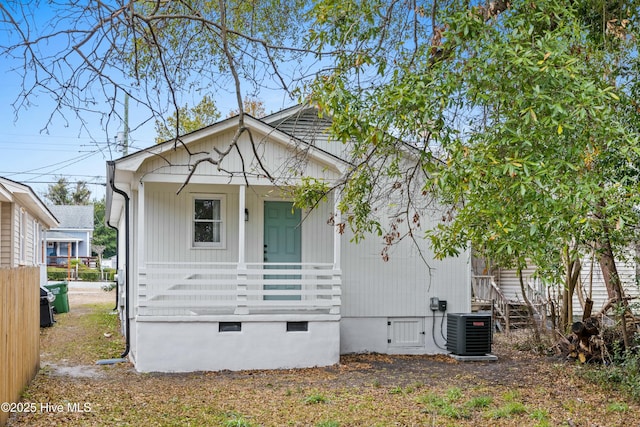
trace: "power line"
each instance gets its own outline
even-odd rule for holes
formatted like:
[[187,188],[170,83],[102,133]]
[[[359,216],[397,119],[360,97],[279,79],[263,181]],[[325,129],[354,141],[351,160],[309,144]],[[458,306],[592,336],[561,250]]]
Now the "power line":
[[[58,181],[38,181],[26,180],[22,180],[21,183],[26,184],[58,184]],[[95,185],[106,186],[106,182],[89,182],[85,181],[83,182],[87,185]],[[74,184],[74,182],[70,182],[69,184]]]
[[[44,175],[59,176],[60,174],[61,173],[56,173],[44,174],[32,172],[25,172],[5,171],[0,171],[0,175],[12,174],[33,175],[38,175],[42,176]],[[105,176],[103,175],[97,175],[77,174],[64,174],[65,177],[71,177],[94,178],[105,178]]]

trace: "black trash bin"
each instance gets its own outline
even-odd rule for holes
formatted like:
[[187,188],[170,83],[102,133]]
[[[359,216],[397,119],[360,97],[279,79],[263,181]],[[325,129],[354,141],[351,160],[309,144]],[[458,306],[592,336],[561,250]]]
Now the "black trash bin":
[[40,287],[40,327],[49,327],[53,325],[55,321],[54,319],[53,308],[51,304],[51,292],[44,288]]

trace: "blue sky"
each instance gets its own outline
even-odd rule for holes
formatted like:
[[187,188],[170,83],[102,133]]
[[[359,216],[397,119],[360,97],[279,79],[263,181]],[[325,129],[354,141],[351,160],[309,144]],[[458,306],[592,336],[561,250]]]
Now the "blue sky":
[[[30,99],[31,105],[16,112],[13,106],[21,92],[21,76],[15,69],[20,69],[21,63],[19,59],[13,60],[0,56],[0,74],[3,78],[0,94],[0,176],[28,184],[41,196],[46,192],[49,184],[64,176],[71,182],[82,180],[87,182],[94,198],[101,198],[104,192],[106,161],[121,157],[122,153],[115,150],[114,138],[118,131],[122,131],[124,126],[117,120],[110,123],[107,130],[97,117],[82,114],[87,124],[86,130],[72,111],[64,110],[55,113],[54,102],[49,95],[42,94]],[[129,109],[130,151],[153,145],[155,136],[154,122],[141,123],[149,115],[133,102]],[[267,114],[284,106],[283,96],[276,93],[258,97],[265,102]],[[217,106],[223,117],[236,106],[234,96],[225,94],[223,98],[214,98]],[[47,21],[46,11],[39,9],[34,21],[39,25]],[[0,30],[0,45],[8,45],[10,34]],[[193,100],[188,105],[194,105],[200,100]]]

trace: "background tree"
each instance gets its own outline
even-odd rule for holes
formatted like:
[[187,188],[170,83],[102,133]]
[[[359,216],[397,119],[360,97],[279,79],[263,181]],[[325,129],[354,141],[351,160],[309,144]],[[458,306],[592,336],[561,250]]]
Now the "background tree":
[[[310,40],[318,50],[336,52],[332,66],[313,82],[314,101],[333,116],[333,135],[353,146],[351,162],[355,165],[342,186],[342,209],[350,214],[350,223],[356,235],[381,227],[369,207],[384,180],[394,182],[398,192],[409,192],[417,172],[424,181],[421,200],[432,195],[449,207],[435,231],[429,235],[438,256],[456,255],[470,243],[482,255],[519,272],[532,261],[553,280],[574,275],[570,262],[590,247],[597,248],[612,300],[625,304],[613,261],[623,248],[636,239],[637,173],[640,162],[637,113],[632,96],[638,77],[627,70],[637,70],[637,38],[630,34],[637,18],[637,6],[618,7],[618,18],[607,14],[603,26],[593,27],[597,20],[586,13],[602,2],[540,1],[493,2],[476,6],[454,1],[415,6],[398,3],[325,0],[314,5],[317,19]],[[416,145],[415,167],[398,168],[404,140]],[[415,197],[407,208],[421,217],[425,212]]]
[[109,258],[117,254],[117,250],[116,231],[106,225],[105,218],[105,201],[104,197],[100,200],[94,200],[94,222],[93,245],[98,245],[104,247],[102,255],[103,258]]
[[69,189],[74,186],[65,177],[60,177],[56,183],[48,185],[48,192],[43,196],[55,205],[86,205],[90,203],[91,192],[89,190],[85,181],[77,181],[73,190]]
[[213,124],[220,118],[220,114],[216,107],[214,102],[209,96],[205,95],[199,103],[195,107],[191,108],[186,105],[180,108],[164,122],[156,118],[155,129],[157,134],[156,139],[157,143],[164,142]]
[[[247,97],[249,96],[243,98],[243,106],[244,112],[251,115],[256,118],[261,118],[265,116],[266,112],[264,102],[259,99],[255,97]],[[239,109],[234,109],[229,112],[228,117],[232,117],[239,114]]]
[[[139,112],[146,111],[149,115],[137,124],[132,122],[128,128],[132,131],[150,119],[174,128],[168,139],[175,139],[175,144],[183,143],[178,136],[187,129],[181,124],[185,111],[183,100],[193,93],[205,93],[208,101],[230,96],[236,100],[239,116],[238,131],[225,150],[211,151],[209,158],[190,158],[190,166],[194,172],[201,162],[219,164],[235,149],[239,137],[248,130],[244,125],[244,110],[243,93],[258,93],[260,88],[281,89],[285,102],[291,102],[294,92],[309,76],[308,50],[304,49],[301,32],[311,21],[308,4],[302,0],[289,0],[273,2],[217,1],[146,2],[130,1],[115,3],[80,3],[71,0],[47,3],[47,25],[41,25],[36,18],[42,15],[42,5],[34,3],[23,4],[11,3],[0,5],[0,23],[10,38],[9,44],[0,48],[4,55],[22,60],[17,71],[23,74],[23,88],[14,105],[19,110],[27,107],[34,97],[48,95],[55,101],[55,109],[45,127],[60,113],[66,121],[78,120],[81,126],[89,115],[96,114],[106,128],[115,121],[123,122],[119,100],[126,93]],[[60,49],[52,53],[50,46],[56,46]],[[175,124],[167,118],[175,115]],[[166,129],[160,124],[159,133]]]

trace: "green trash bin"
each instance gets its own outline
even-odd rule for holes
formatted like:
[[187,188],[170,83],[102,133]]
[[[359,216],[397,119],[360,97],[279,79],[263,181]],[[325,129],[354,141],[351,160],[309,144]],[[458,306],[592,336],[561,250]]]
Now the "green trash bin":
[[54,309],[57,313],[67,313],[69,310],[69,306],[67,293],[68,291],[68,287],[66,281],[61,283],[52,284],[44,285],[51,293],[55,295],[55,299],[52,304]]

